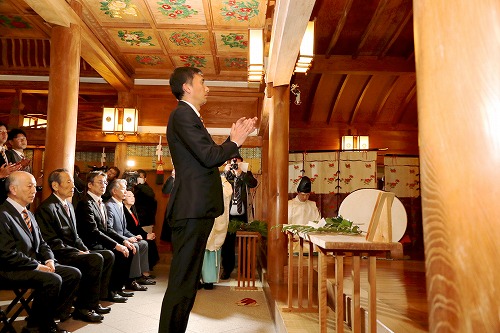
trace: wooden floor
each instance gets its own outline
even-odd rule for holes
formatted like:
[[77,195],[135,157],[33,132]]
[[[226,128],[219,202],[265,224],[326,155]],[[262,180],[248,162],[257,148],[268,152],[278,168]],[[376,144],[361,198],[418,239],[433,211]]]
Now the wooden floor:
[[[377,304],[378,332],[417,333],[428,332],[428,324],[427,320],[428,314],[427,308],[424,261],[418,260],[396,260],[378,259],[377,264]],[[300,313],[283,311],[287,303],[287,284],[269,284],[268,294],[270,301],[271,312],[274,312],[277,332],[300,333],[319,332],[318,316],[316,313]],[[367,292],[368,288],[367,277],[367,268],[368,260],[363,259],[361,265],[361,306],[367,309]],[[349,298],[351,292],[350,273],[350,259],[346,257],[344,272],[345,292]],[[333,257],[329,257],[328,272],[328,290],[333,296],[333,280],[334,272]],[[327,323],[329,332],[334,332],[335,328],[333,306],[330,306]],[[344,325],[346,331],[350,332],[349,326]]]

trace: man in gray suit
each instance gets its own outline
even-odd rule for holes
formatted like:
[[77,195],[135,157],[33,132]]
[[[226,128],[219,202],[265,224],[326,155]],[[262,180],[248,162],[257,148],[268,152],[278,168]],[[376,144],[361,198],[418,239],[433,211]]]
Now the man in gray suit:
[[134,253],[131,264],[128,283],[125,288],[136,291],[144,291],[148,289],[143,285],[152,285],[157,283],[153,280],[148,278],[149,272],[148,245],[146,240],[143,240],[141,235],[133,235],[126,227],[126,221],[123,204],[125,198],[127,181],[124,179],[116,179],[111,182],[110,186],[111,198],[105,203],[108,219],[108,223],[114,230],[131,244],[130,250]]

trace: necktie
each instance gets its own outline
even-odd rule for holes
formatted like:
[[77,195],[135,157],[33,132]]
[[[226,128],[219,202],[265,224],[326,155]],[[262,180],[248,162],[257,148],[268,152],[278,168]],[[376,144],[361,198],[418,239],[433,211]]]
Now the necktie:
[[26,224],[30,232],[32,232],[32,223],[30,218],[26,209],[25,208],[22,212],[22,214],[24,221]]
[[235,190],[234,199],[234,205],[235,203],[237,207],[237,211],[240,215],[243,211],[243,205],[241,193],[241,183],[240,179],[236,177],[235,179],[234,186],[234,192]]
[[106,216],[103,207],[102,200],[100,199],[97,201],[100,212],[103,219],[103,221],[104,229],[107,230]]
[[8,159],[5,152],[5,147],[1,147],[1,154],[6,164],[7,162],[8,164]]
[[204,123],[204,121],[201,115],[200,114],[199,118],[202,123],[204,127],[206,127]]
[[67,203],[63,203],[63,206],[66,212],[67,216],[71,218],[71,217],[68,204]]

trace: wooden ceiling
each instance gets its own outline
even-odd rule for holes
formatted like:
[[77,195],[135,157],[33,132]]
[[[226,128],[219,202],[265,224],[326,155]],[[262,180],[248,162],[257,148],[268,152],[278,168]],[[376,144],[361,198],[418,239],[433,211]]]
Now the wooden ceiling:
[[[249,28],[263,28],[267,41],[266,52],[278,46],[270,42],[285,44],[289,39],[271,38],[277,13],[285,3],[297,4],[290,0],[81,0],[81,15],[63,0],[0,0],[0,78],[0,120],[8,121],[17,108],[21,114],[30,112],[46,113],[48,83],[44,81],[5,79],[5,75],[48,77],[50,65],[50,36],[54,24],[64,25],[70,22],[82,25],[82,48],[81,77],[104,78],[107,84],[81,83],[79,111],[79,130],[99,130],[99,107],[117,102],[118,92],[131,91],[144,98],[161,99],[169,94],[168,89],[148,85],[139,79],[159,80],[168,78],[173,68],[180,66],[201,66],[207,80],[215,83],[211,89],[211,97],[204,109],[205,123],[227,128],[234,117],[220,115],[224,104],[234,110],[239,97],[247,100],[249,116],[261,113],[264,96],[264,84],[257,88],[246,87]],[[312,67],[308,74],[296,74],[291,77],[290,110],[290,150],[338,149],[340,137],[346,134],[370,134],[371,147],[388,147],[391,153],[417,154],[417,95],[414,58],[412,0],[316,0],[309,19],[316,21],[315,54]],[[283,72],[279,65],[296,58],[298,50],[273,63],[275,73]],[[150,125],[159,119],[145,117],[143,125]],[[305,20],[298,15],[297,24]]]

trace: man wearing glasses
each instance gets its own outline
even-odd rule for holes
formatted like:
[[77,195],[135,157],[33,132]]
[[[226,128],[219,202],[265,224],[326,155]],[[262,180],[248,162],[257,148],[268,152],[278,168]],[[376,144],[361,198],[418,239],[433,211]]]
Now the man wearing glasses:
[[118,302],[123,303],[127,301],[127,297],[133,296],[133,293],[123,291],[123,287],[127,281],[130,269],[133,253],[129,251],[127,242],[109,225],[105,207],[101,197],[105,192],[107,184],[107,175],[101,171],[93,171],[88,174],[87,179],[87,193],[84,199],[78,203],[76,210],[77,231],[86,246],[90,250],[100,250],[107,249],[113,252],[115,259],[110,281],[109,284],[109,292],[107,296],[101,294],[101,298],[113,302]]

